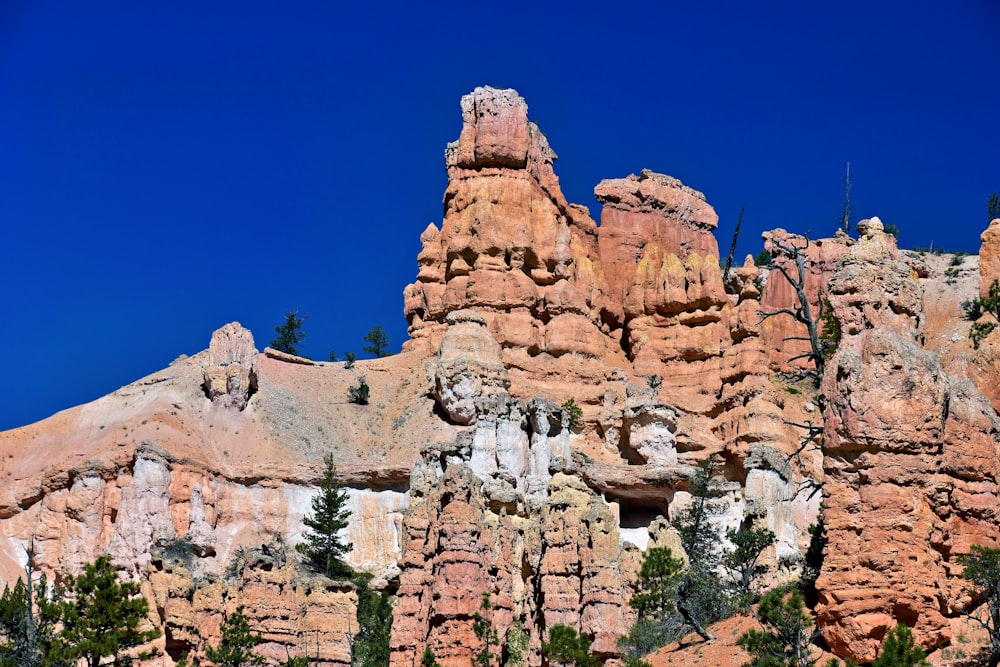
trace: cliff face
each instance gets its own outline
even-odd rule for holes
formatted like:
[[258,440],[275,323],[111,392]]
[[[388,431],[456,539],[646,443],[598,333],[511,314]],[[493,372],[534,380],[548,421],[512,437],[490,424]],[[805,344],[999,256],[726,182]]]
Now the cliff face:
[[[162,629],[163,665],[217,636],[223,613],[243,603],[267,640],[261,650],[271,659],[318,654],[322,665],[347,665],[357,597],[353,588],[296,569],[294,553],[326,453],[332,452],[351,500],[350,564],[374,574],[373,586],[395,593],[391,664],[403,667],[430,646],[445,667],[465,666],[478,646],[471,619],[488,593],[501,650],[522,630],[527,635],[528,664],[537,665],[548,628],[563,622],[591,636],[596,653],[616,657],[616,640],[632,623],[632,582],[648,544],[678,545],[667,518],[686,503],[694,466],[712,456],[722,464],[721,530],[751,520],[776,532],[778,543],[763,556],[774,582],[797,577],[821,499],[809,486],[823,483],[829,540],[820,591],[819,623],[834,651],[866,660],[895,621],[909,622],[927,647],[948,641],[951,621],[970,602],[954,558],[971,544],[1000,538],[996,533],[996,392],[996,342],[991,338],[975,353],[961,336],[958,308],[933,281],[940,272],[918,257],[901,264],[895,244],[871,221],[858,242],[842,237],[812,242],[806,251],[807,291],[814,305],[825,293],[845,331],[818,398],[772,375],[800,351],[780,339],[803,333],[784,316],[761,320],[761,312],[795,305],[788,283],[761,277],[750,258],[724,282],[715,238],[716,214],[703,195],[668,176],[648,172],[600,182],[594,193],[604,206],[598,228],[584,207],[565,202],[552,166],[555,155],[515,91],[479,88],[462,99],[463,130],[445,154],[449,178],[442,224],[423,231],[416,282],[403,291],[411,337],[401,355],[356,364],[318,363],[255,347],[251,333],[234,323],[214,333],[208,350],[89,404],[1,435],[0,577],[17,578],[33,542],[36,568],[51,574],[74,570],[108,552],[152,601],[149,622]],[[789,423],[823,425],[822,447],[802,447],[802,431]],[[369,406],[350,404],[347,390],[364,377],[371,388]],[[941,298],[924,313],[922,283]],[[563,405],[570,397],[584,411],[579,421]],[[785,243],[796,238],[778,229],[765,239]]]
[[824,433],[827,547],[819,588],[818,621],[833,651],[864,663],[874,659],[884,634],[899,622],[913,626],[918,642],[931,649],[951,640],[950,621],[969,605],[968,590],[954,556],[968,552],[970,544],[995,543],[1000,539],[998,495],[998,438],[1000,422],[989,403],[969,381],[952,377],[941,365],[938,354],[922,349],[922,291],[905,263],[898,261],[879,225],[869,230],[841,261],[829,284],[830,299],[845,334],[824,380],[824,393],[829,400]]

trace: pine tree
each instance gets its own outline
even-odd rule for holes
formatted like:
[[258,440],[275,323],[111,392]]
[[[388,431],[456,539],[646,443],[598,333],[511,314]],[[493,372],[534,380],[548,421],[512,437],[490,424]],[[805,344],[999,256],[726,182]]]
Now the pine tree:
[[996,191],[988,198],[987,207],[987,223],[991,222],[995,219],[1000,218],[1000,195],[999,197]]
[[221,638],[218,647],[207,646],[205,650],[205,658],[221,667],[239,667],[266,664],[265,658],[253,652],[253,648],[264,642],[261,634],[253,632],[246,617],[243,612],[244,608],[240,605],[235,612],[227,617],[221,627]]
[[549,640],[541,646],[542,653],[548,661],[564,665],[574,665],[578,667],[597,667],[598,659],[590,654],[591,640],[584,635],[579,635],[574,628],[561,624],[557,624],[550,629]]
[[816,664],[816,660],[810,657],[811,645],[814,634],[813,621],[805,609],[802,593],[796,589],[790,592],[783,588],[775,588],[764,595],[758,607],[757,615],[764,629],[751,629],[741,635],[736,643],[751,655],[752,659],[743,667],[807,667]]
[[637,582],[638,592],[629,600],[629,605],[638,611],[641,618],[661,625],[675,609],[674,598],[684,564],[681,560],[673,556],[670,547],[650,547],[645,554]]
[[304,517],[304,523],[311,530],[305,534],[305,542],[297,545],[296,550],[305,556],[306,562],[313,570],[329,577],[347,577],[352,574],[352,570],[343,559],[353,546],[342,539],[338,533],[349,525],[351,514],[347,506],[349,497],[347,491],[337,482],[333,454],[327,454],[324,458],[325,470],[319,493],[311,502],[312,515]]
[[[55,638],[55,630],[53,624],[36,612],[31,587],[20,577],[13,586],[7,585],[0,599],[0,667],[45,667],[69,663],[57,659],[59,645]],[[39,595],[46,595],[46,585],[44,577],[39,585]],[[32,569],[27,567],[28,580],[30,583]]]
[[498,643],[498,634],[492,623],[492,607],[489,593],[483,593],[480,608],[486,615],[476,612],[473,616],[473,631],[475,635],[482,643],[482,648],[475,654],[472,663],[479,667],[491,667],[494,663],[492,650]]
[[729,582],[736,606],[745,609],[757,601],[758,596],[757,581],[766,571],[766,567],[759,564],[760,557],[764,550],[775,542],[775,534],[771,530],[764,528],[741,527],[739,531],[727,530],[727,539],[734,545],[734,549],[723,556],[722,563],[729,577]]
[[441,667],[440,663],[437,661],[436,656],[430,647],[426,647],[422,655],[421,662],[421,667]]
[[716,466],[715,460],[710,458],[701,465],[691,483],[691,504],[679,513],[674,522],[689,562],[677,584],[675,599],[676,608],[684,623],[707,642],[715,639],[705,628],[710,624],[726,617],[730,610],[730,602],[718,573],[720,561],[721,536],[712,523],[712,518],[721,512],[711,501],[715,493],[711,484]]
[[365,573],[357,573],[353,579],[357,587],[358,601],[357,617],[359,629],[355,639],[354,654],[360,667],[388,667],[390,656],[390,640],[392,620],[392,607],[390,603],[390,596],[386,593],[372,590],[369,585],[372,575]]
[[904,624],[900,624],[887,634],[877,658],[870,667],[928,667],[925,653],[920,647],[915,645],[914,637],[910,628]]
[[149,609],[147,600],[141,597],[139,583],[120,580],[108,556],[101,556],[94,563],[86,565],[82,574],[77,577],[67,575],[64,586],[58,587],[53,600],[39,600],[40,613],[45,620],[61,624],[59,637],[65,649],[65,657],[73,662],[82,658],[89,667],[98,667],[104,657],[113,657],[116,665],[125,651],[151,641],[161,635],[158,629],[140,630],[140,625],[146,622]]
[[391,355],[389,349],[390,344],[389,339],[380,326],[375,326],[369,333],[365,335],[364,340],[372,344],[364,347],[363,351],[380,358]]
[[277,337],[270,342],[270,347],[281,352],[298,356],[300,355],[300,350],[299,346],[307,335],[301,330],[306,316],[301,317],[297,317],[297,311],[292,311],[287,314],[284,323],[275,327]]

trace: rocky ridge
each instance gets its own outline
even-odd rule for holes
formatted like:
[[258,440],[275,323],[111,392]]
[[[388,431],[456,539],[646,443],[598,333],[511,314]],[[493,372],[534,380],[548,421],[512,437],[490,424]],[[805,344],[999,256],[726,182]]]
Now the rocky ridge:
[[[818,611],[825,638],[836,653],[866,659],[895,620],[911,623],[925,647],[943,646],[953,636],[952,620],[972,603],[953,558],[974,543],[995,541],[997,421],[984,380],[997,376],[997,342],[990,338],[975,354],[962,337],[945,346],[924,327],[958,330],[958,309],[924,312],[923,287],[934,285],[936,270],[900,253],[876,220],[867,221],[857,242],[842,235],[808,244],[806,289],[815,304],[826,293],[845,332],[823,386],[824,402],[774,376],[798,351],[781,340],[798,331],[782,317],[762,319],[759,311],[789,307],[794,299],[779,279],[763,282],[750,257],[724,281],[713,231],[718,217],[701,193],[653,171],[601,182],[594,191],[603,208],[599,227],[584,207],[565,202],[552,166],[556,156],[515,91],[479,88],[461,100],[463,131],[445,153],[448,181],[443,222],[423,231],[416,282],[403,291],[411,338],[400,355],[346,366],[256,350],[251,333],[233,322],[214,333],[208,350],[96,401],[1,435],[0,576],[16,579],[34,541],[37,567],[50,575],[73,570],[107,552],[153,601],[149,622],[161,628],[164,666],[217,635],[222,612],[246,603],[267,641],[262,650],[272,661],[319,652],[321,665],[347,665],[357,597],[351,585],[297,571],[288,547],[298,542],[324,454],[332,451],[351,499],[350,564],[375,574],[374,585],[395,594],[391,664],[410,665],[429,645],[445,667],[466,665],[477,646],[471,623],[484,592],[490,594],[502,651],[519,626],[527,633],[529,665],[541,665],[539,650],[548,628],[562,622],[592,636],[594,651],[611,659],[634,616],[627,604],[643,552],[651,543],[680,547],[665,518],[684,507],[694,466],[712,456],[722,463],[720,530],[752,520],[775,531],[779,542],[764,555],[775,582],[796,577],[820,501],[809,485],[824,485],[829,536]],[[823,425],[823,447],[799,451],[802,433],[788,422]],[[371,387],[370,406],[347,402],[347,390],[363,376]],[[579,422],[563,404],[571,397],[584,411]],[[1000,252],[984,233],[984,262]],[[765,241],[796,239],[777,229]],[[906,585],[918,571],[926,586]]]

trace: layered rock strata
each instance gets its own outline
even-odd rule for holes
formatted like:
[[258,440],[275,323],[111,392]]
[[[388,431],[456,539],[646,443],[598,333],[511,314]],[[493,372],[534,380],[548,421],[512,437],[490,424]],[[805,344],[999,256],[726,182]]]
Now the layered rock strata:
[[894,247],[877,226],[870,226],[856,245],[842,258],[828,285],[829,297],[844,334],[825,376],[822,390],[828,401],[824,436],[826,550],[822,573],[817,583],[819,600],[817,621],[830,648],[837,654],[863,663],[873,660],[885,634],[899,622],[912,626],[918,641],[928,649],[950,641],[951,620],[970,605],[968,588],[955,559],[975,543],[1000,543],[1000,470],[998,444],[1000,421],[988,403],[969,381],[955,379],[941,368],[937,355],[919,347],[922,324],[921,290],[906,264],[895,259]]
[[527,121],[527,106],[515,91],[480,87],[462,99],[463,128],[459,140],[449,145],[445,153],[449,182],[444,198],[445,216],[440,230],[432,224],[422,233],[417,282],[405,289],[403,310],[410,325],[410,337],[403,349],[435,352],[448,326],[447,314],[467,308],[476,308],[503,349],[504,362],[522,395],[539,395],[547,392],[540,383],[561,374],[569,382],[603,375],[602,358],[617,351],[601,327],[605,288],[597,251],[597,228],[584,207],[567,204],[551,166],[556,157],[536,125]]

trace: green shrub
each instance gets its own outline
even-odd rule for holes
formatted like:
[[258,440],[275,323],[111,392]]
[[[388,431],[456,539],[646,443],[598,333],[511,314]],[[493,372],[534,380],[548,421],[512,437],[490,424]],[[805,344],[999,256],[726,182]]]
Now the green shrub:
[[920,647],[916,646],[912,632],[908,626],[900,624],[887,634],[881,647],[878,658],[872,663],[870,667],[929,667],[925,653]]
[[583,424],[583,410],[576,403],[574,398],[571,398],[563,403],[561,407],[568,418],[569,427],[572,431],[577,429]]
[[358,384],[348,389],[348,398],[351,403],[362,405],[368,405],[370,390],[369,386],[364,378],[360,378]]

